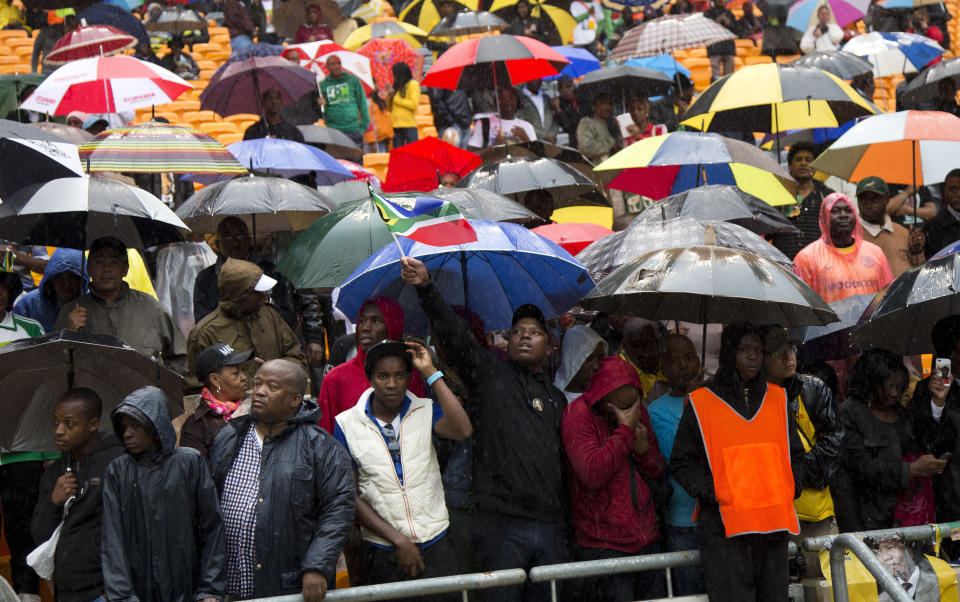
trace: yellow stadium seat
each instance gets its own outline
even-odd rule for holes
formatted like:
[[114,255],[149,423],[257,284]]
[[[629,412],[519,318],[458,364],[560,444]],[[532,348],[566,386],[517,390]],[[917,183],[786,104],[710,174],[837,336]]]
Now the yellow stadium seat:
[[196,127],[200,131],[208,134],[214,136],[224,133],[239,133],[237,125],[233,123],[218,121],[216,122],[209,122],[201,123]]
[[[34,40],[32,38],[24,36],[25,37],[13,37],[5,39],[2,39],[3,44],[11,48],[26,47],[32,48],[34,44]],[[5,32],[10,30],[1,30]]]
[[223,145],[226,146],[243,140],[243,133],[222,133],[214,137]]
[[423,128],[420,132],[420,137],[423,138],[432,136],[433,137],[439,137],[439,136],[435,127],[430,126],[430,127]]
[[745,63],[743,58],[739,56],[735,56],[734,59],[734,70],[738,70],[742,67],[743,67]]
[[687,52],[687,56],[693,58],[706,58],[707,56],[706,47],[698,47],[700,48],[689,49]]
[[368,153],[363,156],[363,166],[372,171],[382,180],[386,180],[386,174],[389,161],[389,153]]
[[189,111],[196,111],[200,110],[200,102],[196,100],[181,99],[162,105],[158,105],[158,108],[167,111],[178,113]]
[[210,26],[207,31],[212,40],[216,36],[226,36],[229,42],[229,32],[227,27],[219,26]]
[[194,124],[217,121],[220,119],[215,112],[207,110],[199,110],[197,111],[187,111],[180,114],[180,119],[185,122]]
[[196,62],[198,67],[201,69],[214,69],[214,70],[218,67],[217,63],[211,60],[197,60]]
[[[30,57],[32,54],[33,49],[32,45],[13,46],[13,53],[19,57]],[[29,62],[29,58],[27,59]]]
[[11,50],[8,47],[4,45],[0,45],[0,55],[8,55],[8,56],[13,54]]
[[157,111],[155,114],[156,117],[162,117],[168,120],[172,124],[176,122],[180,122],[180,116],[178,113],[167,111]]
[[744,66],[759,64],[771,63],[771,58],[767,56],[763,55],[757,56],[748,56],[744,58]]
[[691,73],[690,76],[694,83],[695,90],[700,91],[708,87],[711,82],[712,72],[708,62],[708,64],[696,64],[692,66],[687,66]]
[[199,72],[198,79],[205,81],[209,81],[214,74],[215,70],[211,69],[204,69]]
[[259,120],[259,115],[253,114],[235,114],[223,118],[222,121],[227,122],[238,124],[238,125],[245,122],[254,122]]
[[199,97],[203,90],[195,89],[195,88],[182,93],[178,98],[181,100],[195,100],[199,102]]
[[25,30],[17,29],[11,29],[9,30],[0,30],[0,40],[8,43],[11,39],[15,38],[19,38],[30,39],[29,33]]
[[432,115],[427,116],[421,115],[415,115],[415,119],[418,127],[434,126],[434,121]]
[[219,50],[217,51],[211,51],[205,54],[205,59],[219,63],[221,63],[230,57],[231,55],[230,51]]
[[259,120],[259,116],[256,120],[245,120],[241,122],[237,123],[238,128],[240,131],[244,131]]
[[0,65],[0,74],[17,74],[28,73],[30,70],[28,65],[26,70],[23,69],[22,65],[18,64],[14,64],[12,65]]
[[209,83],[209,80],[200,79],[196,80],[192,80],[188,82],[192,85],[193,89],[199,92],[201,92],[206,88]]
[[204,54],[211,51],[221,51],[224,49],[218,44],[210,42],[206,43],[200,43],[194,44],[191,50],[193,53]]
[[230,48],[230,39],[228,34],[220,35],[214,35],[211,33],[210,39],[210,43],[220,45],[222,50],[226,50]]
[[19,64],[20,60],[20,57],[12,55],[0,55],[0,65],[12,65]]
[[803,55],[797,54],[792,55],[781,55],[776,57],[776,62],[783,64],[788,64],[800,58]]
[[672,53],[673,57],[679,62],[688,57],[689,55],[688,50],[674,50]]

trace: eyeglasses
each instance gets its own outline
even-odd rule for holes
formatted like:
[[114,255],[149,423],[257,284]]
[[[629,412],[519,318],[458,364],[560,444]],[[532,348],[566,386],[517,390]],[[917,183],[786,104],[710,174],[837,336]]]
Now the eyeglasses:
[[388,440],[387,448],[392,457],[395,462],[400,460],[400,446],[395,429],[392,424],[387,424],[383,426],[383,430]]

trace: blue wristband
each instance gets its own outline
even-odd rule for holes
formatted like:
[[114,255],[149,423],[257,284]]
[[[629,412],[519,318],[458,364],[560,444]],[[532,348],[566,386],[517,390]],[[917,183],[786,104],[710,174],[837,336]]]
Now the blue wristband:
[[441,370],[437,370],[428,378],[426,382],[427,386],[432,386],[436,381],[444,376]]

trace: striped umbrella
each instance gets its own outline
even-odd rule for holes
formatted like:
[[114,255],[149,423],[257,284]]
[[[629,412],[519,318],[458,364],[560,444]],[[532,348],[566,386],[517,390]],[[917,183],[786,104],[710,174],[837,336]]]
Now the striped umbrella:
[[43,61],[53,65],[59,65],[82,58],[111,55],[136,45],[137,39],[133,36],[114,27],[99,24],[83,26],[69,32],[60,38]]
[[246,170],[225,147],[212,137],[188,127],[151,121],[137,125],[104,131],[95,138],[80,147],[80,156],[91,172],[105,171],[150,173],[246,174]]
[[669,15],[645,22],[627,31],[610,56],[613,61],[622,62],[632,58],[658,55],[676,50],[701,47],[725,40],[731,40],[736,37],[732,32],[700,13],[679,15]]

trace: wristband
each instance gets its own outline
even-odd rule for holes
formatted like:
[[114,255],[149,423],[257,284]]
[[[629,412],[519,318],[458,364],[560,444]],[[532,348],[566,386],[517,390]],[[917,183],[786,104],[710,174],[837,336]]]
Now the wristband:
[[432,386],[436,381],[444,376],[441,370],[436,370],[426,381],[427,386]]

